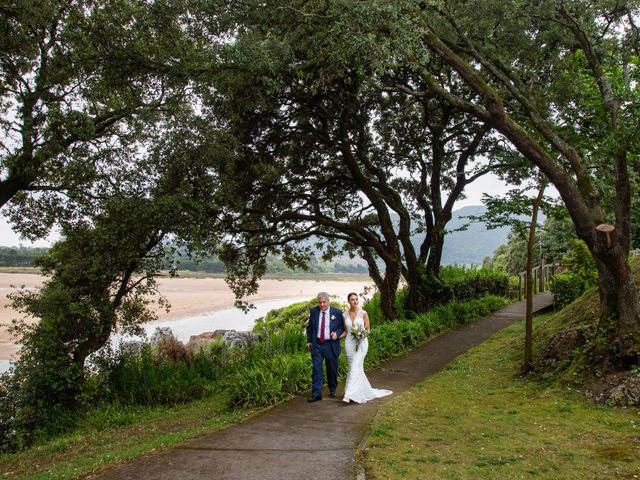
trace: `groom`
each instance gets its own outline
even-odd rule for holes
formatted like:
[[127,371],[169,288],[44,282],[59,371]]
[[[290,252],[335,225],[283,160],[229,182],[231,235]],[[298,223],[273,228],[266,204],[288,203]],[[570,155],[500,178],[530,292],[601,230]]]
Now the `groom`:
[[336,394],[339,358],[340,352],[340,339],[344,336],[342,311],[330,306],[329,294],[322,292],[317,295],[318,306],[310,309],[306,330],[307,336],[307,348],[311,351],[312,363],[312,393],[309,402],[313,402],[323,399],[321,394],[324,381],[323,370],[323,360],[326,366],[328,384],[331,398],[335,398]]

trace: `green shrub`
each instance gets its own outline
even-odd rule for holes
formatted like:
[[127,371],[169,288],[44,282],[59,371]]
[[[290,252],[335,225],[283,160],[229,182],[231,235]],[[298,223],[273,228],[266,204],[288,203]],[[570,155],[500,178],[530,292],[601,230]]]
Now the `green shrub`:
[[591,286],[586,283],[582,277],[570,272],[558,274],[551,278],[550,286],[550,290],[554,295],[554,304],[555,308],[560,309],[568,305],[583,295],[587,289]]
[[485,316],[509,303],[505,298],[492,295],[488,295],[482,298],[463,303],[455,302],[436,307],[428,312],[416,316],[410,320],[400,320],[395,322],[382,324],[372,329],[369,338],[369,348],[366,359],[366,365],[369,369],[385,360],[399,355],[419,345],[429,338],[442,332],[467,323],[476,318]]
[[550,290],[554,295],[554,306],[557,308],[562,308],[571,303],[584,294],[588,289],[597,285],[598,277],[596,264],[585,243],[579,239],[572,241],[572,256],[564,258],[562,262],[564,267],[567,268],[567,272],[555,275],[551,280],[550,285]]
[[291,355],[283,355],[262,358],[251,364],[238,369],[235,373],[229,385],[230,402],[231,406],[248,407],[262,407],[289,398],[295,393],[309,387],[311,382],[311,374],[312,366],[309,354],[299,353]]
[[455,266],[446,266],[441,269],[440,278],[444,284],[448,286],[451,293],[451,298],[443,299],[447,302],[452,300],[460,302],[482,297],[486,295],[493,295],[507,297],[509,294],[509,279],[506,274],[497,270],[482,268],[470,268]]
[[317,305],[317,300],[313,299],[308,301],[295,303],[286,307],[271,310],[263,317],[257,319],[252,332],[259,334],[264,334],[282,328],[287,324],[293,324],[301,327],[304,326],[308,318],[308,313],[309,309]]

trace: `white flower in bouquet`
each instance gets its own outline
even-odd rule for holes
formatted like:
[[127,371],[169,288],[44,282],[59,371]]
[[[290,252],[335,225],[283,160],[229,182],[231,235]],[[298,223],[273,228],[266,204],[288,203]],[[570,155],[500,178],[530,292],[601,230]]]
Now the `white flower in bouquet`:
[[354,338],[356,342],[356,350],[357,352],[360,342],[363,340],[367,337],[369,333],[367,329],[362,325],[357,325],[351,329],[351,334]]

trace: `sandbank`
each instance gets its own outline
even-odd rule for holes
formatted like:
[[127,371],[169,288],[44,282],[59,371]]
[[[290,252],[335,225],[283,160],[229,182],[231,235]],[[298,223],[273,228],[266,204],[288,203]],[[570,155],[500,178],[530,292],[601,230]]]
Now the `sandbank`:
[[[161,277],[157,279],[160,293],[165,296],[171,306],[169,313],[153,304],[159,320],[177,319],[232,307],[235,299],[233,294],[222,278],[177,278]],[[345,296],[349,292],[363,293],[366,287],[370,287],[374,284],[365,276],[360,282],[351,279],[347,281],[316,279],[261,279],[258,293],[246,299],[255,302],[261,301],[302,297],[307,296],[311,299],[320,291],[326,291],[332,295]],[[23,318],[22,314],[12,309],[7,294],[22,287],[33,289],[40,287],[46,278],[38,274],[15,273],[0,273],[0,345],[0,360],[9,360],[19,349],[12,341],[6,326],[14,319]]]

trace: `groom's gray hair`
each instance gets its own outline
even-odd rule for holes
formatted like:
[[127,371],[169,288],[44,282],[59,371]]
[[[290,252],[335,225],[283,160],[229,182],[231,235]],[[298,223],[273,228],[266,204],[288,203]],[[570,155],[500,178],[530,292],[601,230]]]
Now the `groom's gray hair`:
[[324,299],[330,300],[329,294],[328,293],[323,291],[317,294],[317,299],[326,298]]

